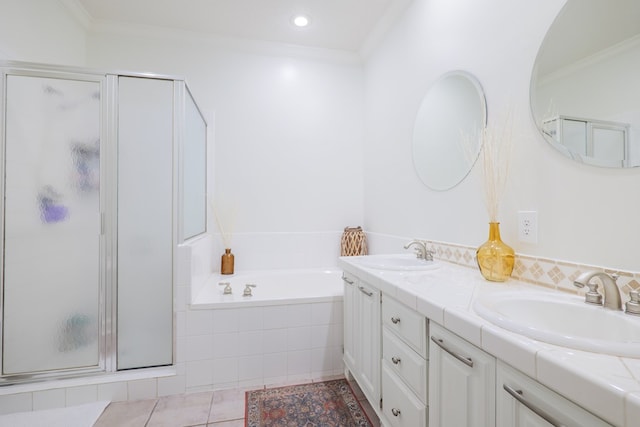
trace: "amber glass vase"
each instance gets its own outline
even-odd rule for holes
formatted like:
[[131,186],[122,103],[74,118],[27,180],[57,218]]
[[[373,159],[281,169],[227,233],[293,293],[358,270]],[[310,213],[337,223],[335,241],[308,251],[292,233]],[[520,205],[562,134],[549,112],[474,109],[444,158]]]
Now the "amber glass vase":
[[225,275],[228,274],[234,274],[234,254],[232,253],[230,248],[226,248],[224,253],[221,258],[221,274]]
[[484,278],[490,281],[502,282],[507,280],[510,276],[513,270],[515,261],[515,253],[513,249],[502,241],[500,235],[499,222],[491,222],[489,225],[489,240],[479,247],[476,253],[477,261],[480,271]]

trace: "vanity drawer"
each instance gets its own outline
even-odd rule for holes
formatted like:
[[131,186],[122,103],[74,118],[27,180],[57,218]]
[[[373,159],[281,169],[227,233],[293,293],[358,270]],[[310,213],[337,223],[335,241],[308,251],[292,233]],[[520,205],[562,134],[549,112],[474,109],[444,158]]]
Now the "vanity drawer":
[[387,422],[383,424],[395,427],[425,427],[427,420],[427,408],[406,386],[394,373],[385,360],[382,360],[382,387],[384,391],[383,400],[382,404],[384,417]]
[[383,324],[395,333],[415,350],[419,354],[427,359],[428,350],[426,336],[426,318],[422,315],[389,297],[384,295],[382,301],[382,308]]
[[402,379],[425,405],[427,402],[428,366],[426,360],[398,338],[384,326],[383,329],[383,360],[387,362],[387,366]]

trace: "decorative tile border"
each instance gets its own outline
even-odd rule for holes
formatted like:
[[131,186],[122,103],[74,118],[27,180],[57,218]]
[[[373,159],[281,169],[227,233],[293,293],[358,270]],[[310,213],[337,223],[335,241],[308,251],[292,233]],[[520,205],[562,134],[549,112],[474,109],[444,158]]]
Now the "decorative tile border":
[[[512,274],[512,278],[536,285],[572,293],[584,294],[585,290],[580,290],[573,285],[573,281],[582,273],[587,271],[596,270],[618,275],[617,283],[622,293],[628,296],[629,291],[640,289],[640,272],[630,272],[582,264],[572,263],[539,257],[535,257],[516,253],[516,260]],[[477,269],[476,254],[476,248],[467,246],[426,240],[428,249],[434,251],[435,258],[470,268]]]

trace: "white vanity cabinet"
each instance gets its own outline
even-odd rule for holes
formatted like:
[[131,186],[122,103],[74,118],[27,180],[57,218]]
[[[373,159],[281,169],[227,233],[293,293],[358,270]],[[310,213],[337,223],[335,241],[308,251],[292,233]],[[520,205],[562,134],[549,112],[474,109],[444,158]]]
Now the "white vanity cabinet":
[[380,322],[380,291],[366,284],[356,277],[343,272],[344,290],[344,362],[347,369],[354,378],[373,407],[378,409],[380,400],[380,343],[381,339]]
[[547,427],[552,426],[575,427],[611,427],[611,425],[603,421],[592,414],[501,361],[498,361],[496,379],[496,409],[497,427]]
[[384,425],[396,427],[425,427],[427,423],[427,382],[428,364],[427,321],[425,317],[383,293],[382,298],[382,407]]
[[495,385],[496,359],[492,356],[435,323],[430,321],[429,364],[429,425],[440,427],[489,427],[495,425]]

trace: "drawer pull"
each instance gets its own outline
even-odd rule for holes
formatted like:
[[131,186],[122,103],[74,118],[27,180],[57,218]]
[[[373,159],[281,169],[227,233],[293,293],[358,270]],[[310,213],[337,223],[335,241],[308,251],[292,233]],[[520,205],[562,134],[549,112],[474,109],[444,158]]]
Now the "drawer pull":
[[361,292],[370,297],[373,296],[373,292],[371,292],[365,289],[364,287],[360,286],[359,289]]
[[351,285],[355,284],[353,283],[355,282],[349,279],[344,275],[342,277],[342,280]]
[[401,412],[400,410],[396,408],[392,408],[391,410],[392,414],[396,417],[400,416]]
[[391,317],[391,320],[393,324],[397,324],[400,323],[400,318],[398,317]]
[[435,343],[445,351],[455,358],[464,363],[470,367],[473,367],[473,361],[471,358],[461,355],[450,349],[445,345],[443,340],[434,336],[431,336],[431,340]]
[[401,360],[401,359],[396,357],[392,357],[391,359],[393,363],[393,364],[397,365],[400,364]]
[[548,423],[555,427],[567,427],[552,416],[545,411],[526,399],[523,395],[522,390],[516,390],[505,384],[503,384],[503,388],[508,393],[515,399],[533,412]]

